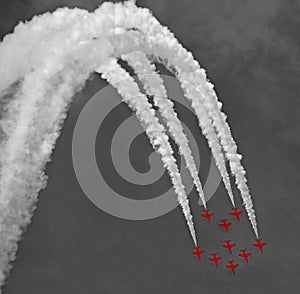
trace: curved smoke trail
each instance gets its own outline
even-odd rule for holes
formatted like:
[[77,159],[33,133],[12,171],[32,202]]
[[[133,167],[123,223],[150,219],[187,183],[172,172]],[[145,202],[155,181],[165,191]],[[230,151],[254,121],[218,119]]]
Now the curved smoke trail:
[[[178,42],[171,33],[156,20],[148,10],[136,7],[133,2],[115,4],[105,3],[93,13],[78,9],[61,8],[54,12],[35,17],[26,24],[20,23],[11,35],[6,36],[0,44],[0,104],[1,108],[0,127],[0,245],[0,285],[2,285],[14,259],[17,248],[17,242],[30,220],[37,200],[38,192],[45,187],[47,178],[43,171],[50,158],[55,142],[58,137],[70,103],[75,93],[83,87],[90,74],[103,65],[112,58],[117,58],[121,50],[123,55],[140,50],[146,53],[148,57],[164,62],[175,73],[198,115],[200,127],[207,138],[231,199],[234,202],[222,152],[223,148],[244,200],[252,226],[257,235],[257,229],[252,202],[239,156],[224,117],[217,102],[215,94],[207,82],[204,72],[190,54]],[[166,166],[169,165],[169,172],[193,238],[196,243],[192,217],[180,178],[177,174],[175,164],[165,148],[159,151],[165,155]],[[148,112],[140,110],[139,118],[144,123],[151,119]],[[156,132],[150,140],[163,144],[161,135]],[[151,133],[152,124],[146,126],[146,132]],[[185,145],[183,152],[189,152]],[[190,158],[191,169],[193,163]],[[198,187],[201,193],[200,183]]]

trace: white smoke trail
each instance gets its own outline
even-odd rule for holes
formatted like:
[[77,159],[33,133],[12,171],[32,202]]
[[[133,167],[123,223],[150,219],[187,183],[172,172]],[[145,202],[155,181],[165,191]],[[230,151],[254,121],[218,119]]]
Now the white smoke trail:
[[[161,26],[147,9],[138,8],[131,2],[123,3],[105,3],[93,13],[78,9],[62,9],[36,17],[31,21],[17,26],[13,34],[6,36],[0,44],[0,106],[5,104],[0,121],[0,230],[0,286],[2,285],[17,250],[17,242],[30,220],[39,190],[46,186],[46,177],[43,171],[53,149],[72,97],[84,84],[90,73],[111,58],[138,50],[143,50],[147,55],[165,63],[168,68],[174,71],[180,80],[187,97],[190,99],[198,117],[200,126],[207,139],[231,200],[234,204],[229,180],[221,147],[220,140],[242,196],[252,225],[257,235],[257,227],[251,197],[246,183],[245,172],[241,164],[237,149],[224,115],[211,84],[207,82],[205,73],[189,52],[182,47],[167,28]],[[152,127],[157,123],[147,103],[135,99],[133,107],[137,107],[138,118],[145,123],[146,129],[155,146],[159,146],[158,151],[165,155],[162,158],[170,174],[195,244],[196,238],[189,206],[177,167],[165,135],[156,131],[164,129]],[[125,97],[132,97],[139,92],[133,83],[123,88],[115,79],[111,81]],[[120,76],[120,67],[114,67],[115,73],[104,72],[109,79]],[[151,83],[147,90],[154,90]],[[10,101],[7,97],[7,93],[11,94]],[[185,143],[179,139],[181,145]]]
[[136,114],[144,129],[153,147],[160,155],[165,167],[168,171],[180,204],[194,242],[195,246],[197,245],[196,235],[193,223],[189,204],[178,168],[176,162],[176,160],[173,155],[173,151],[166,135],[164,126],[160,124],[151,105],[148,101],[146,96],[140,92],[138,85],[125,69],[124,69],[118,64],[116,59],[113,59],[108,62],[97,69],[97,72],[101,73],[102,77],[106,79],[111,85],[115,87],[123,99]]
[[[87,35],[86,22],[91,23],[88,12],[84,10],[61,8],[52,13],[46,13],[40,16],[35,16],[30,22],[18,24],[15,28],[13,33],[5,36],[0,44],[0,65],[1,63],[0,72],[1,79],[0,82],[0,90],[4,89],[16,80],[23,77],[29,72],[39,67],[45,58],[51,51],[53,56],[64,47],[65,51],[70,50],[72,44],[73,48],[78,44],[79,36],[76,38],[75,33],[80,31],[80,38],[83,38]],[[67,49],[68,44],[71,45]]]
[[147,57],[146,54],[141,51],[136,51],[126,55],[122,55],[122,59],[127,61],[128,63],[134,70],[142,82],[147,94],[153,96],[154,103],[158,108],[168,127],[168,129],[176,144],[178,145],[180,154],[182,155],[186,163],[186,166],[192,177],[202,203],[206,210],[206,203],[202,185],[198,176],[198,173],[195,162],[192,155],[192,152],[189,146],[188,141],[181,123],[176,114],[173,103],[167,96],[167,91],[160,76],[156,71],[154,66]]
[[[226,168],[225,160],[220,143],[214,129],[209,117],[206,109],[203,102],[198,98],[202,96],[198,93],[195,94],[190,88],[187,88],[187,85],[189,85],[189,81],[181,81],[181,85],[185,91],[186,95],[191,101],[192,107],[194,108],[199,121],[200,128],[202,129],[203,135],[207,138],[209,146],[211,150],[225,186],[227,190],[228,194],[233,206],[235,206],[234,199],[232,191],[230,182],[229,175]],[[119,49],[117,50],[115,49],[117,56],[121,55],[122,59],[125,56],[124,52],[128,52],[133,51],[140,46],[140,49],[146,51],[159,61],[163,60],[168,60],[167,55],[160,55],[156,52],[149,52],[149,47],[147,47],[147,40],[146,36],[140,34],[142,33],[128,31],[130,32],[125,33],[117,35],[111,42],[114,47]],[[144,72],[146,68],[146,64],[137,69]],[[144,86],[146,86],[147,81],[144,81]],[[142,79],[146,80],[146,76]],[[127,42],[123,41],[127,39]],[[127,46],[124,46],[125,42]],[[171,70],[171,68],[166,64]],[[121,47],[120,44],[123,44]],[[125,55],[127,56],[130,54]]]
[[[234,175],[238,189],[239,189],[255,234],[258,236],[258,232],[255,213],[251,196],[249,192],[245,175],[245,171],[240,162],[241,157],[237,152],[236,145],[231,135],[229,127],[225,119],[226,117],[220,110],[222,104],[218,101],[213,89],[213,85],[207,81],[205,72],[200,66],[198,62],[193,58],[192,54],[185,49],[168,29],[164,27],[153,17],[148,9],[140,9],[135,6],[126,5],[124,14],[127,16],[125,24],[128,29],[134,27],[141,31],[145,36],[147,48],[144,48],[148,55],[153,55],[158,61],[162,61],[178,78],[181,82],[182,87],[185,91],[187,98],[191,99],[192,103],[200,122],[201,120],[199,111],[204,110],[203,113],[209,119],[205,119],[206,126],[214,127],[220,139],[230,166],[232,174]],[[227,175],[222,176],[226,187],[233,204],[233,197],[229,183],[229,179]],[[212,137],[214,132],[209,132]],[[218,157],[224,156],[219,153]]]
[[[8,140],[3,148],[6,152],[7,158],[1,160],[1,179],[0,184],[1,206],[1,211],[0,222],[1,226],[0,237],[0,282],[2,285],[6,272],[10,269],[9,262],[15,258],[16,243],[20,238],[22,231],[30,221],[31,215],[32,214],[39,190],[45,186],[46,182],[46,178],[42,172],[43,167],[48,160],[54,143],[59,134],[59,125],[64,116],[65,104],[63,92],[67,91],[67,87],[59,90],[56,97],[51,92],[51,88],[44,86],[41,90],[41,94],[50,99],[50,106],[40,95],[36,95],[46,104],[36,110],[37,105],[33,105],[34,91],[32,96],[28,93],[21,94],[19,104],[25,104],[27,100],[31,100],[34,112],[30,118],[25,115],[28,109],[24,109],[18,114],[18,118],[15,121],[16,131],[12,136],[13,140]],[[37,71],[34,76],[25,79],[24,83],[43,83],[43,78]],[[23,143],[23,149],[19,148],[20,144],[15,146],[17,148],[11,148],[12,142]],[[18,139],[17,135],[22,128],[22,135]],[[48,81],[51,86],[53,82],[51,79]],[[73,74],[68,71],[68,75]],[[33,126],[37,123],[38,127]],[[45,93],[49,90],[49,94]],[[73,92],[68,95],[73,95]]]
[[[0,206],[1,210],[0,219],[0,285],[3,284],[5,276],[11,267],[10,262],[15,258],[16,246],[22,232],[30,221],[38,193],[46,184],[46,177],[43,172],[45,165],[49,159],[56,140],[59,135],[61,126],[66,114],[67,109],[72,97],[83,85],[92,70],[92,66],[99,64],[99,60],[106,59],[111,47],[105,48],[105,42],[94,41],[84,46],[80,46],[72,53],[76,56],[64,55],[53,58],[47,55],[45,63],[40,64],[41,69],[26,75],[23,80],[13,100],[6,106],[8,110],[1,119],[0,124],[3,139],[1,143],[0,172]],[[76,58],[82,59],[86,63],[78,63]],[[91,54],[87,57],[81,55],[87,52]],[[102,49],[98,47],[101,43]]]
[[[192,100],[192,105],[197,113],[197,108],[202,104],[205,108],[204,112],[212,121],[212,123],[216,130],[221,142],[225,155],[228,160],[231,171],[235,178],[236,184],[240,192],[247,212],[254,231],[258,239],[258,232],[255,213],[251,196],[247,184],[247,180],[245,176],[246,172],[241,164],[241,160],[242,156],[237,153],[237,147],[232,136],[228,125],[226,122],[226,116],[220,111],[221,103],[216,100],[213,104],[213,98],[216,99],[213,89],[213,85],[207,81],[203,79],[204,71],[198,70],[201,68],[194,68],[192,72],[185,72],[185,68],[190,64],[191,64],[188,52],[184,48],[180,48],[179,43],[178,44],[180,51],[175,49],[178,55],[173,61],[173,65],[167,64],[168,69],[176,68],[174,72],[180,81],[183,89],[185,90],[186,96]],[[232,194],[229,187],[230,184],[228,175],[222,175],[223,179],[225,179],[225,185],[230,196]],[[168,62],[172,63],[169,58]],[[168,45],[167,40],[164,40]],[[231,197],[233,203],[233,198]],[[166,50],[167,48],[162,49]]]

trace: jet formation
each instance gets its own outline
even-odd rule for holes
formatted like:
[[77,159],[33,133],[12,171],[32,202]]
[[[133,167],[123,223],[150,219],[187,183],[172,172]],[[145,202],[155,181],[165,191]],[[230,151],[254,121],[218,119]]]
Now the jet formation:
[[[223,241],[225,242],[220,246],[229,252],[230,255],[234,255],[238,246],[237,244],[228,239]],[[211,262],[212,262],[215,268],[219,268],[219,264],[220,265],[224,259],[222,256],[217,253],[210,253],[210,256],[206,259]],[[252,254],[248,249],[239,249],[239,253],[237,255],[243,263],[249,264],[249,259]],[[233,275],[235,275],[237,268],[241,265],[233,259],[227,261],[228,264],[223,268],[229,269]],[[229,233],[229,229],[233,223],[224,218],[225,219],[221,219],[217,226],[224,229],[225,233]],[[206,219],[209,224],[211,224],[214,217],[215,213],[210,211],[209,209],[205,209],[203,213],[199,215]],[[234,207],[229,215],[235,218],[238,223],[241,218],[241,216],[244,212],[235,207]],[[255,239],[256,243],[253,243],[252,246],[258,249],[261,253],[265,252],[263,250],[267,243],[262,241],[262,239]],[[197,257],[198,261],[202,261],[201,256],[207,251],[203,249],[200,250],[200,246],[196,246],[191,253]]]

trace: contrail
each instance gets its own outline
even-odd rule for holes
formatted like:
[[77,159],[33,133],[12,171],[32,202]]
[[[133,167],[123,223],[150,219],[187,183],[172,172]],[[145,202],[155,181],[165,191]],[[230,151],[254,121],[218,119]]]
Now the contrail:
[[[97,71],[110,83],[117,88],[122,97],[136,113],[147,134],[152,145],[161,156],[164,165],[168,171],[194,243],[197,244],[196,235],[189,204],[176,162],[164,128],[158,121],[145,95],[141,95],[136,84],[126,71],[118,65],[117,59],[123,56],[136,71],[148,92],[154,95],[156,104],[164,114],[165,122],[185,159],[199,193],[200,197],[204,199],[203,191],[186,138],[172,105],[159,97],[166,94],[163,84],[150,62],[154,60],[162,63],[176,75],[199,120],[199,125],[211,149],[231,201],[234,206],[234,201],[225,161],[227,159],[247,209],[248,215],[256,235],[258,234],[254,210],[245,175],[236,146],[212,85],[207,81],[205,72],[193,58],[192,54],[182,47],[171,32],[154,18],[149,10],[137,7],[133,0],[122,3],[104,3],[93,13],[78,9],[61,8],[54,12],[35,17],[29,22],[19,24],[12,34],[6,36],[0,44],[0,104],[1,108],[0,127],[0,287],[4,282],[17,252],[17,243],[30,220],[37,200],[39,191],[46,186],[47,177],[44,173],[45,167],[50,158],[74,94],[82,88],[90,75]],[[146,69],[152,70],[152,78],[146,78],[143,74]]]
[[141,51],[136,51],[122,56],[134,70],[143,84],[147,94],[154,97],[154,103],[158,108],[167,125],[169,131],[176,144],[178,145],[180,154],[182,155],[186,163],[186,166],[190,173],[199,194],[200,199],[206,210],[206,203],[202,185],[198,175],[198,173],[195,162],[193,158],[191,150],[188,143],[188,139],[184,132],[183,127],[174,109],[173,102],[168,97],[167,91],[159,74],[155,71],[155,67],[147,57],[145,53]]

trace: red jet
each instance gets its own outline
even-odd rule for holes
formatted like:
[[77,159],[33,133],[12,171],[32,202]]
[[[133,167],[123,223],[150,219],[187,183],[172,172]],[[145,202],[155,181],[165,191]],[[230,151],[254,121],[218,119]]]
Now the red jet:
[[243,211],[238,211],[238,208],[235,207],[231,209],[234,211],[229,214],[235,216],[238,221],[240,221],[240,215],[243,214]]
[[235,275],[235,269],[240,265],[238,264],[233,264],[234,260],[229,260],[228,262],[231,264],[226,266],[226,268],[232,269],[231,270],[233,275],[234,273]]
[[262,254],[263,251],[263,247],[266,246],[266,242],[262,242],[261,244],[261,240],[263,239],[256,239],[257,243],[251,244],[254,246],[258,248],[259,248],[259,249]]
[[248,258],[253,254],[250,252],[247,253],[247,251],[246,253],[247,249],[241,249],[241,251],[242,253],[238,255],[241,257],[245,259],[246,263],[248,263]]
[[224,219],[220,221],[223,222],[217,225],[224,228],[225,228],[225,229],[228,234],[228,228],[233,224],[231,222],[227,223],[227,219]]
[[227,243],[221,246],[229,250],[230,254],[232,254],[232,248],[236,246],[236,245],[235,243],[231,243],[231,240],[226,240],[223,242]]
[[200,261],[201,257],[201,255],[206,251],[204,250],[199,251],[200,247],[201,246],[198,246],[193,248],[195,248],[195,251],[191,252],[192,254],[196,255],[199,261]]
[[223,258],[220,256],[221,257],[217,257],[217,253],[211,254],[212,257],[210,258],[208,258],[208,260],[214,262],[217,268],[218,268],[218,265],[219,261]]
[[210,224],[211,220],[211,217],[215,215],[215,213],[209,213],[209,210],[207,209],[203,211],[205,212],[205,214],[201,214],[202,217],[207,218],[207,219]]

